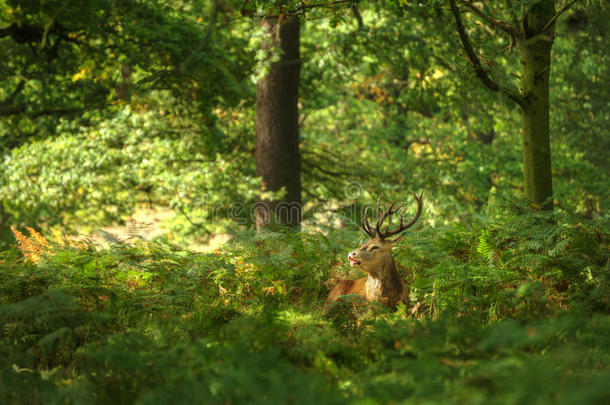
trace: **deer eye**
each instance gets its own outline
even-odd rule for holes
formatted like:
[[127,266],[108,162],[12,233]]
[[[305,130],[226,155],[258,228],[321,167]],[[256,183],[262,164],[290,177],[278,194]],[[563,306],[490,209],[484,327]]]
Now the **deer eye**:
[[377,249],[380,247],[378,246],[371,246],[369,250],[371,251],[375,249]]

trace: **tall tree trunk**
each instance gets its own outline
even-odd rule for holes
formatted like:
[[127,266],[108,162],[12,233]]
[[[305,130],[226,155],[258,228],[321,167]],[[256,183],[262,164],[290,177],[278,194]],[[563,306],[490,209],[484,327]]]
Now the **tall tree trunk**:
[[549,115],[549,82],[551,63],[551,51],[554,33],[554,26],[543,32],[545,26],[555,14],[554,0],[544,0],[537,4],[533,5],[524,19],[524,37],[520,43],[522,69],[521,88],[521,93],[525,98],[525,103],[522,107],[522,133],[524,184],[525,197],[531,203],[545,209],[552,209],[553,189],[552,184]]
[[[458,33],[465,52],[473,67],[478,78],[491,90],[502,94],[520,105],[522,113],[522,136],[524,187],[525,200],[544,209],[553,210],[553,202],[549,117],[549,81],[551,65],[551,54],[556,20],[558,16],[555,12],[555,0],[538,0],[527,5],[528,9],[522,20],[509,23],[491,17],[468,1],[460,1],[460,4],[496,29],[501,29],[511,36],[511,42],[517,40],[520,48],[522,69],[521,87],[518,92],[511,87],[495,81],[483,66],[477,52],[472,46],[460,15],[461,11],[458,7],[457,0],[448,0],[455,19]],[[567,3],[561,10],[565,11],[572,3]],[[505,3],[505,7],[510,7],[510,3]]]
[[278,191],[283,189],[287,192],[282,200],[263,199],[255,209],[257,229],[265,226],[274,220],[291,227],[300,225],[301,216],[301,193],[298,113],[298,97],[300,68],[299,45],[299,18],[290,18],[280,23],[277,18],[266,18],[262,23],[270,41],[264,46],[268,51],[271,47],[281,50],[280,60],[272,64],[267,75],[259,81],[257,88],[256,131],[256,175],[262,177],[263,191]]

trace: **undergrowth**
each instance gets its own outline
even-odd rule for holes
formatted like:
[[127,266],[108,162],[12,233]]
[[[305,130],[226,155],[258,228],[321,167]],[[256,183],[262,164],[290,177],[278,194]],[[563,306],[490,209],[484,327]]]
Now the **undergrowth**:
[[551,219],[540,213],[498,210],[476,224],[432,229],[424,227],[405,236],[394,254],[411,289],[411,304],[393,313],[372,304],[356,314],[348,304],[325,317],[321,312],[328,289],[325,281],[350,273],[341,259],[358,241],[346,231],[330,235],[282,232],[242,233],[217,252],[197,254],[154,243],[117,241],[108,249],[43,237],[31,229],[29,237],[16,230],[17,247],[0,253],[0,403],[14,404],[95,403],[103,404],[256,403],[610,403],[610,280],[607,218],[588,220],[559,212]]

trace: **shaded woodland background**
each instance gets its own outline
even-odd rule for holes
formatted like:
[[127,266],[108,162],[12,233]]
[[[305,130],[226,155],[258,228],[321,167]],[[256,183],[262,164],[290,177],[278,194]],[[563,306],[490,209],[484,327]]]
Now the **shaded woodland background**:
[[[0,251],[0,403],[312,403],[607,403],[610,399],[610,271],[608,211],[610,131],[609,6],[603,1],[504,0],[495,2],[445,1],[280,1],[240,0],[144,1],[0,0]],[[321,311],[329,288],[337,279],[359,277],[344,258],[365,239],[358,229],[364,209],[378,199],[410,201],[412,191],[424,191],[424,214],[394,251],[405,283],[411,287],[410,304],[392,312],[376,304],[353,310],[349,297],[327,317]]]

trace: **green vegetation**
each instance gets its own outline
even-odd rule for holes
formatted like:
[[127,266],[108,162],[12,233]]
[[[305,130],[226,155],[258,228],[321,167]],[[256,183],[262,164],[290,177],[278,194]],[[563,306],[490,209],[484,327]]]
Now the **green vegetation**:
[[327,290],[322,282],[346,267],[333,265],[336,256],[357,241],[354,234],[341,232],[327,236],[317,233],[243,233],[219,251],[197,255],[152,242],[119,243],[107,250],[40,242],[40,237],[22,239],[21,246],[29,257],[44,249],[49,253],[36,264],[26,264],[16,249],[3,252],[0,300],[2,377],[0,391],[4,403],[128,403],[253,402],[342,403],[346,402],[529,403],[604,403],[610,398],[609,375],[610,353],[610,272],[607,265],[608,222],[561,217],[552,226],[537,213],[515,215],[506,210],[501,219],[464,227],[444,227],[407,234],[398,250],[399,261],[412,275],[411,298],[415,306],[392,312],[374,305],[355,315],[348,305],[324,317],[320,313]]
[[[473,3],[467,0],[389,1],[268,0],[0,0],[0,147],[0,404],[358,403],[587,404],[610,403],[610,219],[608,215],[610,144],[610,101],[609,6],[602,0],[511,0]],[[373,208],[378,195],[407,203],[404,214],[413,214],[411,193],[423,191],[423,214],[392,251],[410,298],[395,311],[348,294],[324,312],[327,293],[338,280],[364,276],[345,257],[366,240],[359,228],[365,207]],[[278,214],[279,223],[254,208],[292,207],[299,202],[297,211]],[[163,215],[158,224],[142,214],[150,210]]]

